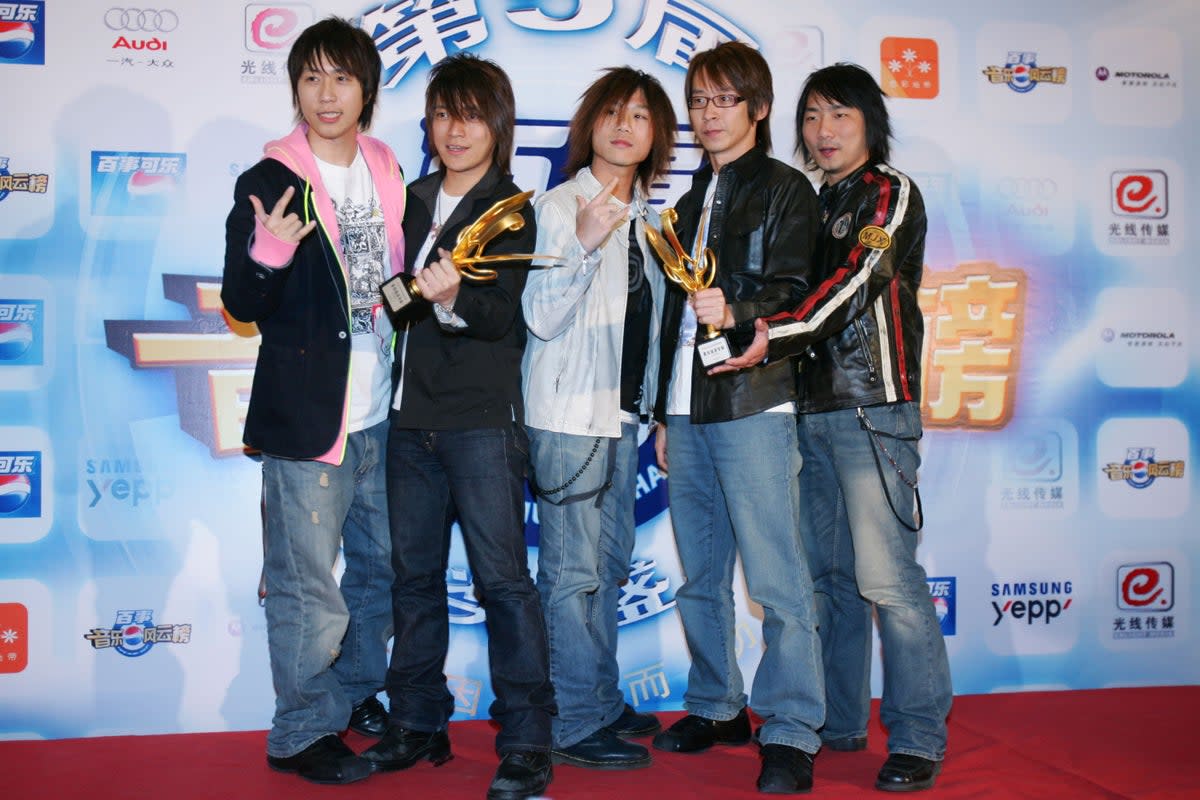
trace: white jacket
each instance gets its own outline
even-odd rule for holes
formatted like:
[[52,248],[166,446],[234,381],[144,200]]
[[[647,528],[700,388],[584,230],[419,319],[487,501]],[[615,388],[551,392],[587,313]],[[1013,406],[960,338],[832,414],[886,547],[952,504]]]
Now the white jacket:
[[635,184],[631,219],[611,233],[594,253],[586,255],[575,234],[578,195],[589,201],[604,188],[585,166],[572,179],[539,196],[535,203],[538,229],[536,252],[559,255],[564,263],[552,267],[538,259],[530,274],[521,300],[529,334],[522,366],[526,424],[539,429],[576,435],[620,437],[620,375],[628,284],[628,225],[640,219],[636,234],[652,296],[649,348],[640,413],[648,415],[654,407],[659,359],[658,347],[665,282],[664,274],[645,238],[643,223],[658,225],[658,215],[652,212]]

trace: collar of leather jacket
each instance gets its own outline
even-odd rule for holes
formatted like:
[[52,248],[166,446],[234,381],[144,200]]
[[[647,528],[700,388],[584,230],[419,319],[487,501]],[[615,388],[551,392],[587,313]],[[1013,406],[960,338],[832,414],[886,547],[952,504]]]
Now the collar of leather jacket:
[[[723,167],[725,169],[732,169],[742,181],[747,181],[761,171],[769,156],[762,147],[756,145],[743,155]],[[706,185],[714,174],[710,160],[706,158],[695,174],[694,184],[699,185]]]

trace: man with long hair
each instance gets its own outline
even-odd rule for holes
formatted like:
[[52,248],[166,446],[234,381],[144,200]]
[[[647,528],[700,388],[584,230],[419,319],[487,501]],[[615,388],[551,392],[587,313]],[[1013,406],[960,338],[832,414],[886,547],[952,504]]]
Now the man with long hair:
[[562,262],[531,274],[522,302],[530,333],[523,366],[526,412],[540,523],[538,586],[549,634],[552,674],[559,712],[554,724],[554,761],[595,769],[631,769],[650,764],[647,748],[620,738],[653,735],[660,727],[654,715],[634,711],[620,689],[616,652],[620,585],[627,581],[634,542],[639,423],[653,409],[664,277],[648,246],[644,226],[654,223],[647,204],[650,183],[667,168],[677,125],[670,101],[657,79],[643,72],[623,67],[609,69],[586,89],[570,124],[567,172],[570,179],[541,196],[537,204],[539,253],[562,254]]
[[884,672],[881,718],[888,731],[888,758],[878,774],[876,787],[888,791],[914,791],[932,787],[944,757],[952,689],[944,640],[929,593],[925,572],[915,558],[920,518],[917,485],[923,316],[918,303],[926,229],[924,205],[916,184],[889,165],[891,128],[882,92],[872,75],[856,65],[844,63],[819,69],[807,79],[796,110],[797,149],[810,167],[823,171],[822,227],[814,259],[811,292],[797,308],[759,322],[754,345],[724,368],[749,368],[800,352],[798,437],[804,465],[799,481],[804,508],[801,530],[814,578],[822,641],[828,714],[822,736],[825,746],[837,750],[865,749],[870,703],[872,605],[878,615]]
[[[492,800],[513,800],[542,794],[551,779],[550,720],[554,709],[544,625],[529,567],[524,537],[524,490],[528,445],[523,427],[520,365],[525,337],[520,302],[528,265],[502,265],[494,282],[466,283],[449,257],[460,232],[498,202],[520,193],[509,173],[514,138],[515,102],[509,78],[496,63],[463,53],[442,60],[430,71],[425,110],[427,132],[441,168],[409,186],[404,231],[408,249],[405,272],[414,276],[420,297],[401,310],[396,322],[402,333],[395,372],[387,457],[388,498],[395,582],[392,593],[395,637],[386,684],[390,705],[390,726],[380,741],[363,754],[379,770],[404,770],[423,758],[440,765],[452,757],[446,725],[456,706],[443,672],[449,641],[446,575],[452,518],[458,520],[480,603],[486,614],[491,685],[496,696],[489,713],[499,725],[495,746],[501,761],[487,795]],[[536,235],[533,215],[526,204],[523,228],[498,235],[489,245],[489,254],[531,253]]]

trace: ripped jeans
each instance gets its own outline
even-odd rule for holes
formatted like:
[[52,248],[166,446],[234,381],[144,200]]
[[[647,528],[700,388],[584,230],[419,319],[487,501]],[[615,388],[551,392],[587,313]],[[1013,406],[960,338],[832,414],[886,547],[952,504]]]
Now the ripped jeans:
[[[321,737],[345,730],[353,705],[383,688],[386,669],[386,643],[392,634],[390,536],[386,501],[385,464],[387,421],[348,436],[343,464],[337,466],[315,461],[282,459],[263,454],[266,543],[264,566],[267,594],[265,601],[269,656],[277,707],[267,741],[267,754],[279,757],[293,756]],[[340,587],[332,572],[341,544],[344,550],[345,570]]]

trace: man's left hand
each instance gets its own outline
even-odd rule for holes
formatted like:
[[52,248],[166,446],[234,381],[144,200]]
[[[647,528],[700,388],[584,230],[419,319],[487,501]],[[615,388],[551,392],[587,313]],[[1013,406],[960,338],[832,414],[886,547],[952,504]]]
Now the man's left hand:
[[724,362],[708,370],[707,375],[713,375],[753,367],[763,362],[767,354],[768,344],[768,326],[764,319],[758,317],[755,321],[755,336],[751,343],[741,355],[728,359]]

